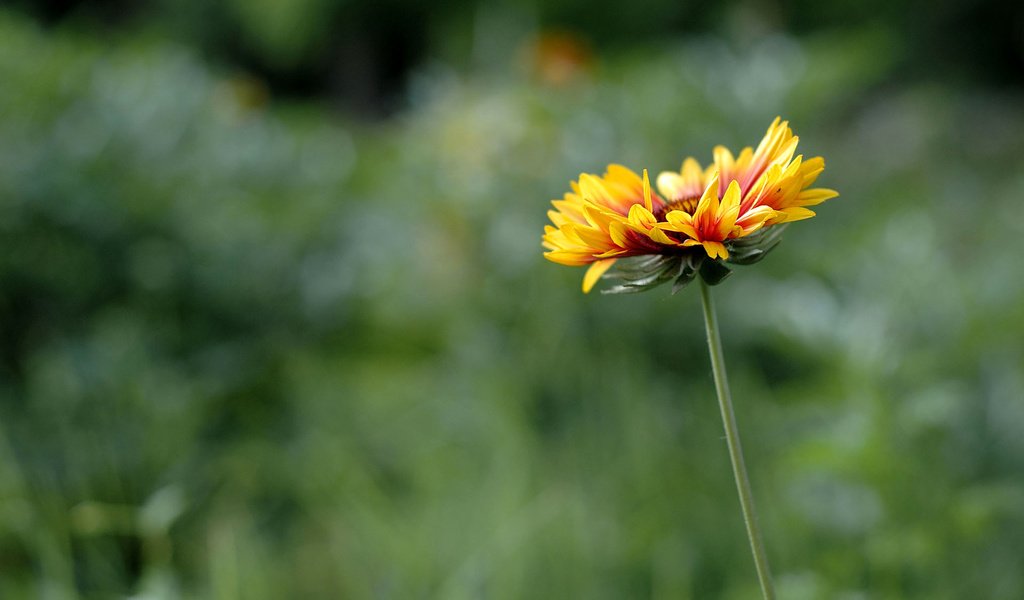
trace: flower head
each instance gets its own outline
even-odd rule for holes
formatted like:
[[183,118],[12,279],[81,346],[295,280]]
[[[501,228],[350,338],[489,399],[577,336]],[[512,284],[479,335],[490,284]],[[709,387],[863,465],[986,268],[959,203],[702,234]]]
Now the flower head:
[[[683,286],[699,273],[708,283],[717,283],[730,272],[726,264],[751,264],[761,259],[777,242],[784,223],[808,218],[816,214],[807,208],[839,195],[826,188],[809,188],[824,169],[824,159],[794,156],[798,140],[786,123],[777,117],[756,149],[747,147],[736,156],[722,146],[714,148],[713,163],[704,169],[694,158],[687,158],[678,172],[662,172],[656,179],[657,192],[651,189],[646,169],[641,176],[624,166],[611,164],[603,176],[582,174],[561,200],[554,200],[543,238],[545,257],[557,263],[574,266],[590,265],[582,284],[587,293],[602,276],[624,280],[608,292],[639,291],[675,278],[675,290]],[[614,265],[618,265],[614,273],[607,272]]]

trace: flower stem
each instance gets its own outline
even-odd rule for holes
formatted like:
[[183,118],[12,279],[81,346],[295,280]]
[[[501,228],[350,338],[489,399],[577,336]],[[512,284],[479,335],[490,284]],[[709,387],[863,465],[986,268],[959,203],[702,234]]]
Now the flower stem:
[[708,284],[699,277],[710,359],[728,447],[744,519],[764,600],[775,600],[775,595],[771,575],[758,522],[744,460],[726,375],[725,366],[715,310]]

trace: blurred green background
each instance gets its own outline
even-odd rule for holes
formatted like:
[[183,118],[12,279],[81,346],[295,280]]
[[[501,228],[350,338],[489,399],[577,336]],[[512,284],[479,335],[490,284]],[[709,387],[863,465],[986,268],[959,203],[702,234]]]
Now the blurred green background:
[[758,592],[718,417],[695,290],[611,297],[579,292],[583,272],[543,261],[539,241],[548,205],[580,171],[600,171],[610,161],[655,171],[677,168],[686,154],[708,161],[713,144],[755,145],[775,114],[791,120],[805,153],[828,161],[821,183],[842,193],[813,220],[795,224],[772,256],[716,288],[738,419],[781,599],[1024,599],[1024,88],[1024,11],[1008,2],[829,2],[530,1],[429,3],[328,0],[13,1],[0,13],[0,598],[68,598],[755,598]]

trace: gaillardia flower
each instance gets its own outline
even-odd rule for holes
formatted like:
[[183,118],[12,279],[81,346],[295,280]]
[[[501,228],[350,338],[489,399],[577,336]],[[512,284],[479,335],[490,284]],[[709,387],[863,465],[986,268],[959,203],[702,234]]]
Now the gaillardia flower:
[[807,208],[839,195],[831,189],[810,188],[824,168],[824,159],[794,156],[798,140],[786,123],[777,117],[756,149],[746,147],[735,158],[729,150],[721,146],[714,148],[713,162],[705,169],[693,158],[686,158],[679,172],[662,172],[656,179],[657,192],[651,189],[646,169],[641,176],[622,165],[610,165],[603,177],[583,173],[561,200],[553,200],[554,209],[547,212],[553,225],[546,226],[543,241],[546,259],[571,266],[590,265],[583,280],[583,290],[587,293],[602,276],[622,280],[607,293],[640,291],[674,279],[673,292],[688,284],[698,273],[707,283],[715,285],[731,272],[727,264],[753,264],[775,246],[785,223],[812,217],[815,213]]

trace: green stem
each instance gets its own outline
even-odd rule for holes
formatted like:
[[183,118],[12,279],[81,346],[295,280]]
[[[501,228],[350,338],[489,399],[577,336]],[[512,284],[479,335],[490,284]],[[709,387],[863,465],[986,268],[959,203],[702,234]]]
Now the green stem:
[[760,531],[744,460],[726,375],[725,365],[714,306],[708,284],[699,278],[710,358],[729,451],[743,515],[764,600],[774,600],[775,596],[771,575]]

